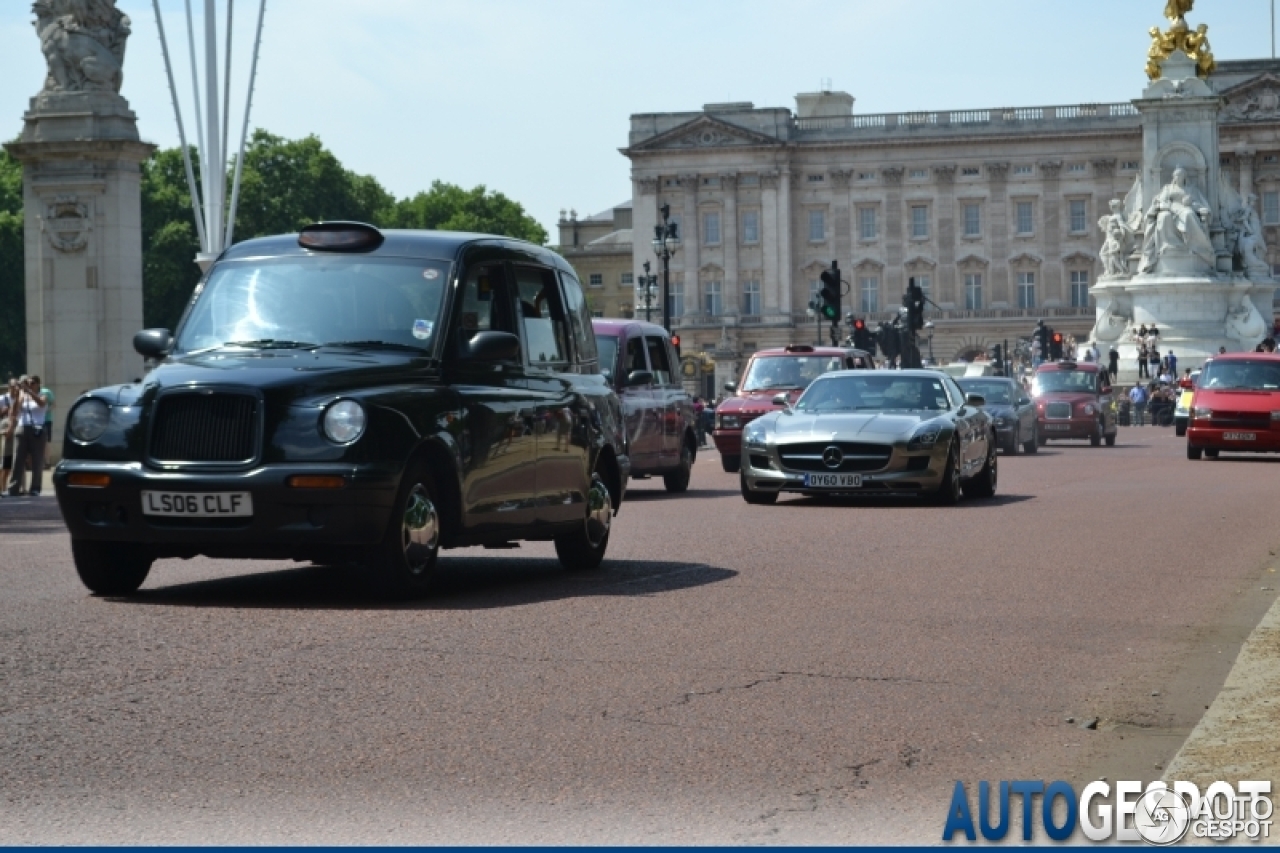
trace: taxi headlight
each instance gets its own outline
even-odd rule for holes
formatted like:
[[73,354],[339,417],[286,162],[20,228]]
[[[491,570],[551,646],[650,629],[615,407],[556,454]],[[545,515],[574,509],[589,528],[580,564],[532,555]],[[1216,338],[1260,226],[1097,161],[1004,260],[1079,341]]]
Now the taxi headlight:
[[932,447],[936,442],[942,430],[941,424],[928,423],[921,426],[917,429],[908,442],[908,450],[914,450]]
[[1270,418],[1273,422],[1280,421],[1280,411],[1272,411],[1270,414]]
[[1192,417],[1195,419],[1204,419],[1206,420],[1211,419],[1213,414],[1212,409],[1204,407],[1195,407],[1192,411]]
[[719,427],[723,429],[738,429],[741,425],[741,419],[736,415],[718,415]]
[[339,444],[348,444],[355,441],[363,434],[366,424],[366,416],[363,407],[354,400],[341,400],[328,407],[323,419],[323,432],[328,439]]
[[1082,408],[1083,413],[1086,415],[1091,415],[1095,414],[1096,410],[1094,404],[1085,404]]
[[68,430],[74,440],[85,443],[95,442],[106,430],[110,420],[110,408],[102,401],[95,398],[89,398],[78,404],[71,413],[68,422]]

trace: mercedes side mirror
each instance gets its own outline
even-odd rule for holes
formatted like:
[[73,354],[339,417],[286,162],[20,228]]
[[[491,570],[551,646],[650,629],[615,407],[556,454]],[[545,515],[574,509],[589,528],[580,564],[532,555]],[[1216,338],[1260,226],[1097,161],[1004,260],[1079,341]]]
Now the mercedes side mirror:
[[772,402],[774,405],[785,406],[789,406],[789,401],[788,394],[784,393],[778,393],[772,398]]
[[985,405],[985,396],[978,394],[968,394],[965,399],[966,403],[975,407],[981,407]]
[[626,383],[627,387],[650,385],[654,383],[654,374],[648,370],[634,370],[628,375]]
[[167,355],[172,346],[172,338],[169,329],[144,329],[136,333],[133,339],[133,344],[135,351],[146,359],[160,359]]
[[482,331],[476,333],[467,343],[465,349],[465,358],[469,361],[491,363],[520,361],[520,340],[514,334],[498,331]]

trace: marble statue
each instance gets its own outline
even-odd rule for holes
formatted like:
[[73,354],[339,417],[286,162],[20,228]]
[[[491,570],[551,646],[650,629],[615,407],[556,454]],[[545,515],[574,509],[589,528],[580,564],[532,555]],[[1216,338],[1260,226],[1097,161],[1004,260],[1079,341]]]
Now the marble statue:
[[1123,203],[1118,199],[1111,199],[1110,204],[1111,213],[1099,219],[1098,225],[1105,236],[1104,243],[1099,253],[1104,269],[1104,276],[1119,277],[1128,275],[1128,258],[1134,246],[1135,240],[1135,231],[1129,226]]
[[1236,256],[1242,269],[1254,276],[1270,277],[1270,267],[1266,257],[1266,245],[1261,222],[1256,209],[1257,196],[1250,192],[1243,206],[1236,211],[1234,226],[1236,233]]
[[1099,298],[1099,316],[1090,335],[1091,340],[1107,342],[1119,341],[1127,329],[1133,324],[1133,311],[1131,299],[1125,294],[1114,294],[1108,303],[1102,305],[1102,297]]
[[1171,274],[1210,275],[1214,269],[1215,253],[1208,231],[1210,209],[1207,201],[1197,188],[1188,182],[1186,171],[1180,167],[1175,169],[1171,181],[1160,190],[1146,212],[1145,221],[1146,226],[1139,272],[1146,274]]
[[1255,306],[1246,291],[1228,296],[1228,309],[1224,322],[1225,333],[1227,338],[1239,341],[1249,350],[1265,336],[1270,327]]
[[32,10],[36,17],[35,25],[48,66],[48,74],[42,92],[105,91],[119,93],[122,84],[125,43],[131,31],[129,18],[115,7],[115,0],[35,0]]

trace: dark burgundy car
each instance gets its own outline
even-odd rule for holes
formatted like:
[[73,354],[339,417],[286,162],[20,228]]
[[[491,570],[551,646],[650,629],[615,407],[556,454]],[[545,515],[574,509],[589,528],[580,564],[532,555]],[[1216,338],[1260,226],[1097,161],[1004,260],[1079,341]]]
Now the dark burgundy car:
[[1036,370],[1033,389],[1036,410],[1038,439],[1042,445],[1049,440],[1086,439],[1095,447],[1105,442],[1109,447],[1115,444],[1118,428],[1109,375],[1096,364],[1060,361],[1042,364]]
[[668,334],[662,326],[637,320],[596,318],[592,320],[598,348],[600,368],[621,399],[633,480],[661,474],[668,492],[682,492],[687,489],[698,446],[695,414],[691,398],[680,383],[677,360]]
[[870,369],[873,365],[870,354],[862,350],[843,347],[817,347],[805,345],[756,351],[746,366],[739,384],[726,383],[725,389],[733,394],[716,408],[713,439],[721,455],[723,469],[730,473],[739,472],[741,460],[741,439],[743,427],[755,418],[776,410],[775,396],[784,393],[792,404],[810,383],[819,376],[830,371],[850,369]]

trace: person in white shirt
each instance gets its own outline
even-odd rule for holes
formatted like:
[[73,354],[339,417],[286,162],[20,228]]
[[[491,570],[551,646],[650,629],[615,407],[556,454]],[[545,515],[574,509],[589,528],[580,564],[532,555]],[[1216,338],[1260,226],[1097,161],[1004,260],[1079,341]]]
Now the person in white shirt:
[[10,378],[6,391],[0,398],[0,496],[7,487],[10,473],[13,466],[14,446],[14,433],[17,419],[11,417],[13,405],[13,401],[17,398],[19,390],[19,380],[15,378]]
[[45,435],[44,424],[48,398],[42,391],[38,383],[33,383],[29,377],[23,376],[19,381],[19,389],[15,398],[10,404],[10,417],[14,424],[16,439],[15,458],[7,489],[8,496],[19,496],[28,463],[31,467],[31,482],[28,494],[36,498],[41,494],[45,448]]

